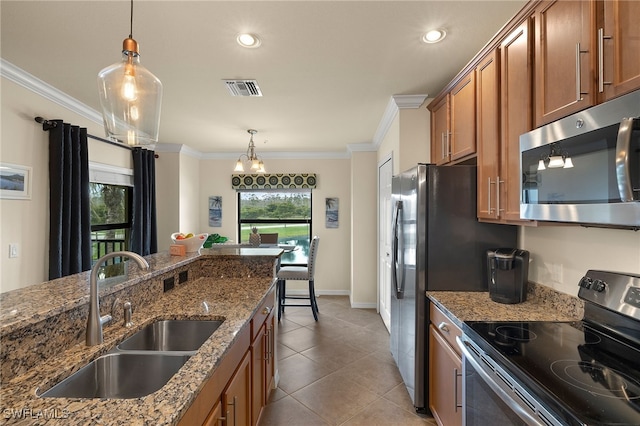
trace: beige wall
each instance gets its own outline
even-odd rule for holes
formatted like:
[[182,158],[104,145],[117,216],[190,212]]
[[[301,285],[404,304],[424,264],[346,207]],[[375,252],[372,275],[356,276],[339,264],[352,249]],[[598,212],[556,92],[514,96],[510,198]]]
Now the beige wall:
[[352,225],[351,238],[351,306],[359,308],[377,308],[377,195],[378,191],[377,166],[377,154],[373,152],[353,152],[351,160],[351,208],[352,212],[351,221]]
[[157,216],[158,250],[161,251],[168,250],[169,246],[172,242],[169,236],[175,232],[180,232],[180,201],[180,162],[180,154],[176,152],[157,152],[158,157],[156,160],[156,204]]
[[530,255],[533,260],[530,265],[529,274],[530,281],[541,283],[568,294],[577,295],[578,283],[588,269],[597,269],[640,274],[640,232],[625,230],[593,228],[587,228],[576,226],[541,226],[537,228],[522,227],[520,231],[520,247],[530,251]]
[[[318,294],[349,294],[350,288],[351,258],[350,254],[351,236],[351,209],[350,172],[350,159],[263,159],[268,173],[316,173],[318,184],[312,193],[313,213],[312,234],[320,237],[320,241],[315,278],[316,290]],[[236,193],[231,187],[231,177],[235,159],[207,159],[200,162],[200,187],[199,202],[200,232],[217,233],[236,241],[237,200]],[[222,214],[222,228],[208,227],[208,196],[222,196],[223,207]],[[325,201],[327,197],[339,197],[339,228],[325,228]],[[287,285],[288,290],[304,289],[306,282],[292,282]]]
[[[48,133],[42,130],[42,126],[34,121],[34,117],[42,116],[48,119],[62,119],[66,122],[88,128],[88,133],[99,136],[104,134],[103,127],[20,86],[4,78],[0,79],[1,102],[0,161],[32,167],[32,195],[30,200],[0,200],[0,292],[22,287],[42,282],[48,279],[49,188],[48,173]],[[131,167],[131,155],[129,151],[89,139],[89,161],[129,168]],[[9,244],[18,244],[19,256],[15,258],[8,258]]]
[[430,159],[430,113],[425,106],[431,101],[428,99],[418,108],[402,108],[399,112],[399,134],[400,146],[398,163],[399,167],[398,172],[406,170],[414,166],[418,163],[428,163]]

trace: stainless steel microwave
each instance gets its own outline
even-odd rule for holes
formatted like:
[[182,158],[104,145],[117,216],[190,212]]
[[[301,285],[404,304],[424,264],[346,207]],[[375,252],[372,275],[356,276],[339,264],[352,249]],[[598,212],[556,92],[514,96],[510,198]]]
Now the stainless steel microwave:
[[542,221],[569,222],[590,225],[640,229],[640,90],[638,90],[546,125],[520,136],[520,168],[521,172],[520,211],[521,218]]

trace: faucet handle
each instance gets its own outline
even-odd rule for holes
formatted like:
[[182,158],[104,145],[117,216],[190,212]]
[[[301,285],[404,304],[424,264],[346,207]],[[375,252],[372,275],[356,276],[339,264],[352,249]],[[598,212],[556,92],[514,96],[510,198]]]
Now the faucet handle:
[[132,320],[132,305],[130,301],[128,301],[124,303],[124,326],[127,327],[132,327],[134,324]]

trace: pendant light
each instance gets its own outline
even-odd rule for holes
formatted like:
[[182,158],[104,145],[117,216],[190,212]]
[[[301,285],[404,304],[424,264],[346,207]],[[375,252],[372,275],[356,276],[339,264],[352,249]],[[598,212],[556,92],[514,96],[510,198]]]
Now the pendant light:
[[[253,139],[253,135],[257,133],[257,130],[252,129],[248,129],[247,132],[251,134],[249,145],[246,154],[242,154],[238,159],[234,170],[235,172],[244,173],[244,162],[246,162],[251,172],[261,173],[265,173],[264,163],[255,153],[255,145]],[[245,161],[242,157],[246,157]]]
[[141,65],[138,44],[133,38],[133,0],[131,0],[130,29],[129,37],[123,41],[122,60],[101,70],[98,75],[98,89],[106,135],[110,139],[132,146],[151,145],[156,143],[158,139],[162,94],[162,84],[159,79]]

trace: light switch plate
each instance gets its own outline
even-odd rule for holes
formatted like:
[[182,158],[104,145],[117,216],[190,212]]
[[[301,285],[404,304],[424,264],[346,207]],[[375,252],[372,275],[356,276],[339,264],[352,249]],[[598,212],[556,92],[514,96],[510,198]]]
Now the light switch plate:
[[9,258],[17,258],[19,255],[19,249],[18,244],[14,243],[10,243],[9,246]]

